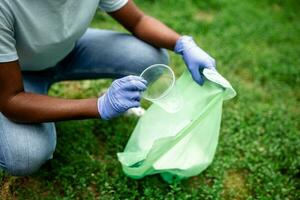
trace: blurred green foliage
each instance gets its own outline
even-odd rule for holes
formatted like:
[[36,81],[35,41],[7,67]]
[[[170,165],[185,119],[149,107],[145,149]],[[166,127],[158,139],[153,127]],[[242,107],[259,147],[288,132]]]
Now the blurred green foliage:
[[[220,139],[214,162],[207,170],[198,176],[170,185],[166,183],[158,176],[152,176],[139,180],[131,180],[124,175],[117,160],[116,153],[122,151],[138,119],[134,117],[121,117],[112,121],[90,120],[76,121],[57,123],[58,143],[54,159],[45,164],[35,176],[15,179],[0,172],[0,180],[2,180],[1,198],[5,197],[4,185],[11,187],[8,195],[22,199],[279,199],[300,199],[300,133],[299,129],[300,71],[300,5],[298,0],[249,0],[245,1],[231,0],[209,0],[205,1],[195,0],[136,0],[135,2],[148,14],[156,17],[182,34],[192,35],[201,47],[211,54],[217,61],[218,70],[230,81],[239,94],[236,98],[225,103]],[[54,84],[50,91],[51,95],[73,98],[84,98],[98,95],[109,86],[110,81],[97,80],[96,81],[65,82]],[[104,13],[98,12],[91,26],[99,28],[126,31]],[[180,57],[170,53],[172,66],[178,77],[186,67]]]

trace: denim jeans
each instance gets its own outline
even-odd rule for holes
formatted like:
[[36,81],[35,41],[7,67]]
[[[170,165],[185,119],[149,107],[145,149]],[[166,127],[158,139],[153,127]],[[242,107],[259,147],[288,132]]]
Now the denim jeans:
[[[43,94],[47,94],[48,90],[52,83],[65,80],[95,79],[102,78],[117,78],[128,75],[137,75],[141,73],[143,69],[153,64],[158,63],[168,64],[168,55],[165,49],[156,48],[144,42],[129,34],[105,30],[88,29],[86,33],[77,41],[72,52],[55,66],[42,71],[26,71],[22,72],[25,91]],[[53,153],[56,145],[56,138],[55,123],[28,124],[16,123],[10,120],[0,113],[0,167],[11,175],[20,176],[29,175],[37,171],[43,163],[52,158]]]

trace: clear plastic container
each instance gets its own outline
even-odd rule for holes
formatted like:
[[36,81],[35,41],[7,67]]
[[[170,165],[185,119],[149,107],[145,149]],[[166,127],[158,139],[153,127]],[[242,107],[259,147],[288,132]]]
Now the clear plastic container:
[[147,90],[143,94],[143,98],[152,102],[158,105],[168,112],[174,113],[178,111],[181,107],[182,102],[182,98],[179,92],[174,89],[175,81],[175,75],[173,71],[169,66],[162,64],[156,64],[150,66],[143,71],[140,76],[147,81]]

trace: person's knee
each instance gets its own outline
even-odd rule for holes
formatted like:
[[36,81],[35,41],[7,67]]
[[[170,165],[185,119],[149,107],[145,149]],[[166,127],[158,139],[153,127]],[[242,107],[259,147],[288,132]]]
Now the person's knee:
[[137,38],[130,35],[122,35],[124,36],[119,38],[121,38],[122,42],[119,46],[124,46],[126,47],[124,52],[119,50],[117,53],[122,59],[119,60],[123,60],[123,64],[125,64],[128,71],[133,72],[137,74],[141,73],[144,69],[154,64],[164,64],[168,65],[169,63],[169,56],[167,50],[162,48],[158,48],[147,43]]
[[11,175],[20,176],[28,175],[32,174],[38,170],[41,166],[44,163],[51,158],[55,149],[56,143],[56,134],[55,127],[54,123],[30,124],[18,124],[13,122],[9,120],[4,116],[0,112],[0,167]]
[[163,64],[168,65],[169,63],[169,57],[168,53],[166,49],[158,48],[156,48],[151,46],[146,48],[148,49],[144,51],[141,51],[145,53],[134,55],[131,56],[135,57],[131,59],[136,61],[132,63],[135,63],[135,70],[137,70],[137,73],[141,73],[143,70],[152,65],[157,64]]
[[3,156],[2,160],[3,164],[2,164],[5,171],[10,174],[16,176],[23,176],[30,175],[34,173],[39,170],[39,169],[47,160],[51,159],[55,148],[55,145],[50,141],[43,141],[47,138],[33,140],[35,139],[32,138],[27,141],[19,142],[16,141],[14,145],[10,144],[7,145],[6,148],[2,148],[2,152]]
[[169,55],[166,49],[160,49],[159,57],[160,61],[160,64],[164,64],[168,65],[169,63]]
[[38,171],[41,166],[51,157],[53,152],[39,151],[40,152],[37,151],[33,153],[29,153],[28,151],[21,149],[20,149],[18,150],[11,151],[9,156],[6,156],[11,158],[5,161],[5,168],[4,170],[11,175],[16,176],[23,176],[30,175]]
[[154,64],[168,64],[169,62],[169,56],[167,50],[160,48],[151,47],[150,46],[151,50],[148,54],[145,54],[139,58],[141,60],[142,64],[142,65],[147,67]]

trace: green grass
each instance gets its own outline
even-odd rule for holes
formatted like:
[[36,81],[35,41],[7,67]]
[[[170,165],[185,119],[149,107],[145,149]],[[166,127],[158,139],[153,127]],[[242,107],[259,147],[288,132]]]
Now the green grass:
[[[158,176],[152,176],[139,180],[132,180],[124,175],[115,153],[122,151],[138,119],[133,117],[121,117],[112,121],[88,120],[57,123],[58,137],[57,149],[52,160],[46,163],[38,173],[31,177],[15,178],[0,173],[1,186],[0,199],[15,197],[21,199],[279,199],[300,199],[300,128],[299,124],[300,114],[299,105],[300,95],[300,3],[296,0],[250,0],[246,1],[228,0],[209,0],[205,1],[195,0],[137,0],[136,3],[147,13],[160,19],[181,33],[193,35],[200,45],[217,59],[218,69],[232,84],[238,93],[236,98],[224,104],[223,118],[219,143],[214,161],[208,169],[198,176],[170,185],[166,183]],[[80,82],[66,82],[55,84],[50,91],[50,95],[78,98],[94,96],[109,85],[110,81],[82,81]],[[102,12],[97,14],[91,26],[101,28],[125,31],[119,25]],[[173,67],[178,77],[185,67],[180,57],[170,53]]]

